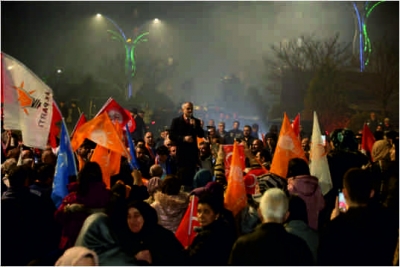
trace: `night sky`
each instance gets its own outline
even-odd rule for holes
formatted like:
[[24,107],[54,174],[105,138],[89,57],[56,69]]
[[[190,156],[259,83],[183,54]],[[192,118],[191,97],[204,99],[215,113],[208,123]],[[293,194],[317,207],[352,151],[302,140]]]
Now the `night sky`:
[[[180,63],[176,79],[176,85],[192,77],[196,80],[196,90],[203,92],[198,96],[205,99],[204,90],[214,90],[219,79],[225,75],[243,70],[255,74],[252,83],[257,84],[261,82],[262,56],[269,53],[271,44],[277,43],[285,38],[293,38],[309,33],[314,33],[322,38],[333,36],[335,32],[340,32],[342,41],[351,43],[354,33],[354,22],[349,2],[160,2],[1,2],[1,49],[22,62],[40,76],[45,76],[59,68],[82,73],[96,73],[97,67],[122,50],[121,45],[111,40],[106,33],[106,29],[112,29],[112,24],[99,25],[94,16],[98,13],[104,14],[115,20],[129,36],[136,26],[158,17],[163,23],[163,33],[158,36],[162,41],[162,49],[138,48],[137,53],[152,53],[167,57],[171,56]],[[381,38],[383,34],[387,34],[391,41],[398,43],[399,23],[399,2],[385,2],[375,9],[368,22],[368,29],[371,41]]]

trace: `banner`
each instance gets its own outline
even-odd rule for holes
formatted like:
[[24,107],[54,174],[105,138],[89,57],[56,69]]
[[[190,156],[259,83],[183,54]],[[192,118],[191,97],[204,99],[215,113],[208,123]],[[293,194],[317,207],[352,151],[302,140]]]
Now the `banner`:
[[38,148],[45,149],[47,145],[53,113],[53,92],[47,85],[30,70],[19,61],[2,52],[2,85],[4,108],[4,128],[8,130],[21,130],[24,145]]

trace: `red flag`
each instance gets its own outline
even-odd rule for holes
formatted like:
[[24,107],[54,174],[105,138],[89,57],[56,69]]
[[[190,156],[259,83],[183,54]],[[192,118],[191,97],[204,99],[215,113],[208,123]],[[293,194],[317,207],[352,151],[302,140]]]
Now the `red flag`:
[[[125,112],[129,119],[128,123],[126,124],[128,124],[129,132],[132,133],[135,131],[136,127],[136,123],[129,110],[125,109]],[[125,131],[125,127],[122,127],[123,131]]]
[[182,219],[180,224],[175,234],[176,237],[186,249],[192,242],[196,234],[194,230],[194,227],[199,227],[200,225],[197,219],[197,213],[198,199],[196,196],[192,196],[192,198],[191,202],[190,202],[186,212]]
[[[231,165],[231,157],[232,159],[234,145],[223,145],[223,149],[225,153],[224,165],[225,167],[225,176],[228,177],[229,177],[229,173]],[[242,145],[238,145],[238,149],[241,165],[243,171],[245,168],[245,159],[244,146]]]
[[362,137],[361,148],[364,152],[369,152],[371,156],[372,147],[375,142],[375,140],[374,136],[372,133],[367,124],[364,124],[362,132]]
[[49,141],[50,145],[52,148],[56,148],[57,146],[56,138],[60,133],[60,128],[56,124],[62,120],[62,115],[55,101],[53,101],[53,110],[51,124],[49,134]]
[[95,117],[96,117],[103,113],[103,112],[107,112],[107,113],[109,117],[112,122],[116,121],[117,122],[121,125],[121,128],[125,128],[125,125],[129,122],[129,118],[124,108],[119,105],[115,100],[110,97],[100,110]]
[[292,127],[297,137],[301,136],[300,135],[300,113],[298,113],[298,114],[295,118],[292,124]]
[[70,136],[72,139],[72,137],[76,130],[80,128],[81,126],[87,122],[87,120],[83,112],[82,112],[72,132]]

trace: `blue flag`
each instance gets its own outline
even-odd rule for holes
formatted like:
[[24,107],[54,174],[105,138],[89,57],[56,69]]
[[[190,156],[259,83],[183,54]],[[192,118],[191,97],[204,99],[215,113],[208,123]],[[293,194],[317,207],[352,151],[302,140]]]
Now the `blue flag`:
[[64,119],[62,121],[60,139],[60,143],[57,161],[54,179],[53,184],[53,188],[51,196],[52,199],[57,208],[60,206],[64,197],[68,195],[68,191],[67,186],[69,182],[68,176],[77,175],[77,171],[75,159],[73,152],[71,147],[70,140]]
[[139,165],[136,156],[135,147],[133,143],[132,139],[130,135],[128,124],[126,124],[126,137],[128,141],[130,153],[131,154],[131,158],[130,165],[132,169],[136,169],[139,170]]

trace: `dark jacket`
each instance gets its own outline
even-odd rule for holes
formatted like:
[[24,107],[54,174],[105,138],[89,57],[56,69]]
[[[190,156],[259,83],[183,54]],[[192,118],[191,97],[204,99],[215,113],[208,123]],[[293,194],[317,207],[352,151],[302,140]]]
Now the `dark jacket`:
[[392,220],[388,211],[378,207],[360,207],[358,208],[351,208],[345,213],[341,214],[329,223],[321,234],[318,255],[318,265],[341,266],[339,265],[356,266],[391,266],[398,239],[398,221]]
[[[101,182],[99,183],[93,183],[89,188],[89,193],[85,196],[79,196],[76,192],[72,192],[66,196],[58,209],[55,213],[55,218],[61,225],[63,229],[59,249],[67,249],[73,246],[84,222],[89,215],[95,212],[105,208],[109,201],[112,193],[106,188],[105,183]],[[64,209],[69,204],[71,208],[66,211]],[[77,205],[71,206],[74,204],[79,204]]]
[[144,121],[143,118],[138,115],[136,115],[134,119],[136,124],[136,126],[135,130],[131,135],[132,139],[136,140],[145,138],[144,137],[144,135],[146,130],[146,126]]
[[[196,164],[198,161],[198,152],[199,152],[197,144],[197,137],[204,138],[204,132],[200,125],[200,120],[195,118],[195,127],[191,125],[185,121],[183,115],[173,119],[171,124],[169,137],[172,141],[176,143],[177,147],[177,159],[180,166],[186,163]],[[194,142],[190,143],[184,142],[184,136],[192,136]]]
[[294,235],[287,233],[283,225],[276,223],[264,223],[256,228],[252,233],[243,236],[238,239],[234,245],[230,257],[229,264],[236,266],[250,266],[254,265],[261,266],[286,265],[284,266],[309,265],[313,265],[313,258],[311,252],[304,240]]
[[139,252],[143,250],[149,250],[152,258],[152,265],[159,266],[182,265],[184,258],[183,248],[180,242],[176,238],[173,232],[157,224],[146,229],[142,229],[139,233],[133,233],[129,231],[123,239],[123,245],[124,251],[133,257]]
[[227,265],[231,249],[235,241],[235,236],[232,235],[232,233],[227,226],[226,221],[218,219],[213,222],[209,225],[203,228],[199,228],[197,234],[194,239],[192,243],[187,250],[188,258],[188,265],[195,266],[199,266],[203,265],[208,266],[216,266]]
[[57,230],[53,216],[55,207],[50,199],[43,199],[31,193],[28,187],[14,188],[10,188],[2,195],[1,206],[2,221],[1,228],[1,238],[2,242],[1,253],[1,263],[3,266],[18,265],[26,265],[31,261],[39,258],[47,254],[52,250],[57,248],[59,233],[55,232]]

